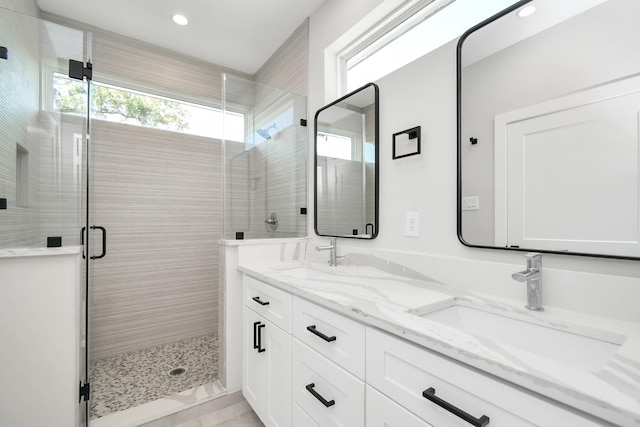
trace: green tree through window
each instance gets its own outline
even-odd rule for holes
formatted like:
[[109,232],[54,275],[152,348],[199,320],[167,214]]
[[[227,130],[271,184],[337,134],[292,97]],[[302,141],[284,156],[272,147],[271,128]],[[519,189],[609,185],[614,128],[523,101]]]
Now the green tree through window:
[[[188,127],[188,112],[184,105],[175,101],[93,83],[91,97],[93,118],[158,128],[167,130],[182,131]],[[70,79],[60,74],[54,74],[54,110],[69,114],[86,114],[86,86]]]

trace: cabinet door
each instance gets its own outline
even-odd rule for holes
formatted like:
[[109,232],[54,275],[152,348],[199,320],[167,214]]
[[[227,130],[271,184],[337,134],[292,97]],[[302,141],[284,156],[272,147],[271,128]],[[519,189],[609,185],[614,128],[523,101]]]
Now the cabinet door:
[[319,427],[319,425],[311,419],[311,417],[307,414],[294,402],[292,405],[292,422],[294,427]]
[[263,393],[263,389],[265,365],[265,360],[254,346],[257,342],[258,325],[265,322],[263,318],[245,306],[243,308],[243,347],[242,351],[243,359],[243,395],[256,413],[260,416],[261,412],[261,397]]
[[366,385],[366,427],[433,427],[432,425],[422,420],[401,406],[371,387]]
[[298,404],[318,425],[325,427],[364,427],[364,383],[345,370],[316,352],[296,339],[293,339],[293,376],[292,380],[293,388],[292,393],[294,402]]
[[265,350],[258,356],[263,358],[265,363],[264,376],[265,380],[261,418],[267,427],[287,427],[291,426],[291,350],[291,336],[270,322],[265,320],[265,326],[260,330],[261,338],[261,348]]

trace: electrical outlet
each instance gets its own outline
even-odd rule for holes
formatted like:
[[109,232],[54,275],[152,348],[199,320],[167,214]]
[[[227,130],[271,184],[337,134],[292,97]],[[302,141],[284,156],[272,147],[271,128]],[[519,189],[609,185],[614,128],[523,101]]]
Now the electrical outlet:
[[419,228],[419,212],[406,212],[405,235],[412,237],[419,237],[420,233]]

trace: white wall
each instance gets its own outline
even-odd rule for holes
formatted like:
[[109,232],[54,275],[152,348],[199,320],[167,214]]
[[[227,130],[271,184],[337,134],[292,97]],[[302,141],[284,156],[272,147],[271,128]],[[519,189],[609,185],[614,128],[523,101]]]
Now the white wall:
[[[378,238],[373,241],[338,240],[339,254],[349,250],[364,251],[399,262],[448,283],[525,301],[526,291],[523,285],[512,280],[509,274],[525,267],[521,252],[467,248],[458,241],[456,233],[456,82],[455,41],[377,81],[380,88],[380,229]],[[640,300],[640,262],[545,254],[543,258],[545,302],[547,306],[567,309],[640,322],[640,312],[634,302]],[[347,11],[339,0],[328,0],[310,19],[309,115],[330,101],[324,94],[325,73],[323,64],[324,50],[350,26],[355,24],[380,2],[360,3],[361,9]],[[391,134],[417,125],[422,126],[422,155],[397,160],[391,160]],[[412,238],[403,236],[406,211],[420,211],[420,237]],[[309,235],[314,236],[313,219],[310,218]],[[313,198],[313,179],[310,177],[310,200]],[[313,144],[313,128],[310,128],[310,144]]]
[[39,9],[37,5],[35,0],[0,0],[0,8],[4,8],[20,13],[29,15],[34,17],[38,17],[39,13]]

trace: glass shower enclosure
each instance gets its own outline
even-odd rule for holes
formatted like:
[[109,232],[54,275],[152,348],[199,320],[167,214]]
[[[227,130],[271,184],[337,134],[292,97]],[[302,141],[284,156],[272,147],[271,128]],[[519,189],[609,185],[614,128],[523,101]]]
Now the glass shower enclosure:
[[223,79],[224,136],[223,144],[224,172],[224,225],[223,238],[227,240],[290,238],[306,236],[307,222],[306,208],[307,204],[307,154],[306,97],[226,74]]
[[[217,241],[221,238],[229,240],[305,237],[307,229],[307,153],[306,98],[229,75],[223,75],[224,140],[112,123],[91,116],[91,93],[98,91],[100,70],[94,70],[95,81],[68,79],[71,59],[81,68],[91,61],[91,34],[0,8],[0,250],[8,254],[48,247],[76,248],[80,260],[79,331],[77,345],[79,395],[84,384],[91,383],[91,398],[73,395],[76,425],[90,425],[90,420],[122,410],[99,404],[101,377],[96,375],[98,362],[112,358],[117,369],[120,354],[149,349],[171,356],[170,366],[161,373],[177,384],[177,378],[194,377],[199,365],[215,365],[215,372],[196,384],[212,395],[220,391],[213,352],[200,338],[215,336],[217,322]],[[177,345],[191,340],[208,359],[194,359],[193,368],[182,355],[190,353]],[[140,383],[155,391],[160,389],[155,379],[140,381],[130,387],[136,395]],[[121,384],[134,370],[116,378],[108,369],[106,375]],[[175,357],[157,346],[160,342],[180,353]],[[125,350],[115,352],[116,343]],[[114,398],[105,398],[113,407]]]

